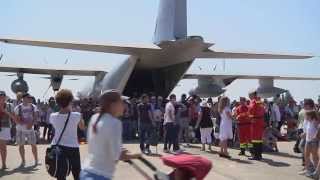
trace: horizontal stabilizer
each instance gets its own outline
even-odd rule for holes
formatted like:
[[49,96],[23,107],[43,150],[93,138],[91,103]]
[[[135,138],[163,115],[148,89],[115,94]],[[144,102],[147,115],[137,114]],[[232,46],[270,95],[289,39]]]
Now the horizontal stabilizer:
[[118,44],[114,43],[104,44],[84,43],[70,42],[58,42],[42,41],[38,40],[16,39],[7,39],[9,38],[4,39],[0,38],[0,41],[7,43],[14,44],[27,45],[44,47],[57,48],[88,51],[98,52],[111,53],[127,55],[140,55],[148,51],[148,53],[156,52],[160,50],[161,49],[157,46],[153,44],[142,45],[128,44]]
[[208,50],[201,53],[196,57],[199,58],[219,58],[238,59],[305,59],[314,57],[310,55],[297,55],[283,54],[263,53],[259,53],[239,52],[227,52],[219,51],[221,52],[216,51]]

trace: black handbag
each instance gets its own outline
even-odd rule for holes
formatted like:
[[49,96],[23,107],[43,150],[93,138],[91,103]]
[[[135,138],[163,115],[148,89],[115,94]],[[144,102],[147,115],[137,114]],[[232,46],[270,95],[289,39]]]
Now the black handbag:
[[52,147],[47,148],[45,157],[45,161],[46,169],[50,176],[55,177],[67,177],[70,173],[71,169],[71,165],[68,158],[67,158],[63,152],[62,148],[59,145],[61,139],[68,123],[70,116],[71,113],[69,113],[67,119],[65,123],[62,131],[58,140],[56,144],[51,146]]

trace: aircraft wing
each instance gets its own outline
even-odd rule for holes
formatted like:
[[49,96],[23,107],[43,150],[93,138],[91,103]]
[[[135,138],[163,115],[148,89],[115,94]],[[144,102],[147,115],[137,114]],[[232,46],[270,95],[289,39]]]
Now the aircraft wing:
[[308,55],[298,55],[282,54],[264,53],[260,53],[240,52],[230,52],[218,51],[214,51],[209,49],[206,51],[204,51],[197,56],[197,58],[219,58],[238,59],[304,59],[311,58],[314,56]]
[[188,74],[188,73],[183,76],[183,79],[193,79],[208,78],[215,79],[213,78],[222,79],[267,79],[286,80],[320,80],[320,77],[301,76],[282,76],[264,75],[254,75],[256,74],[246,75],[228,74]]
[[0,38],[0,41],[7,43],[14,44],[27,45],[44,47],[57,48],[69,49],[76,50],[81,50],[98,52],[111,53],[129,55],[140,55],[148,51],[148,53],[157,52],[161,50],[162,49],[153,44],[142,45],[132,44],[120,44],[112,43],[104,44],[88,43],[66,42],[61,42],[43,41],[39,40],[17,39],[12,39],[6,38],[4,39]]
[[68,68],[52,67],[46,67],[46,68],[30,66],[22,66],[4,65],[0,65],[0,72],[9,72],[16,73],[20,72],[20,73],[39,74],[46,74],[53,75],[57,74],[64,75],[86,76],[96,76],[102,73],[104,74],[108,73],[104,71],[85,69]]

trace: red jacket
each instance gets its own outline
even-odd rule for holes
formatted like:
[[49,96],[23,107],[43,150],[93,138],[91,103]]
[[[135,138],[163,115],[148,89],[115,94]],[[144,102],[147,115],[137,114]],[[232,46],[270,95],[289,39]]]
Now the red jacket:
[[248,112],[249,108],[245,105],[239,105],[236,109],[236,117],[239,122],[239,124],[247,124],[251,122],[249,116]]
[[256,99],[251,100],[249,107],[249,118],[254,121],[260,120],[264,120],[264,117],[265,111],[263,102],[258,98]]

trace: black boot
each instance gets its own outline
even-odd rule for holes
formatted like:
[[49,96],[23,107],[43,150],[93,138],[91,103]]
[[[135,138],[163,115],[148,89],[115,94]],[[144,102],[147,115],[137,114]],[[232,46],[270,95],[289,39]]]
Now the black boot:
[[252,157],[248,158],[250,160],[259,160],[258,155],[258,148],[257,143],[253,143],[252,153]]
[[262,160],[263,144],[264,143],[258,143],[257,145],[258,149],[258,153],[257,154],[258,160]]
[[241,156],[245,156],[245,148],[240,148],[240,153],[237,155]]
[[253,144],[251,142],[249,146],[248,144],[248,149],[250,153],[251,157],[255,157],[254,156]]

